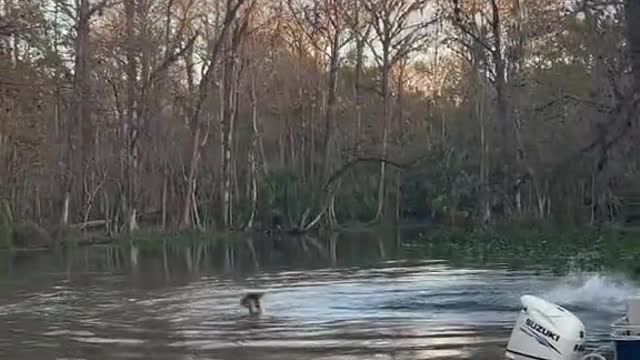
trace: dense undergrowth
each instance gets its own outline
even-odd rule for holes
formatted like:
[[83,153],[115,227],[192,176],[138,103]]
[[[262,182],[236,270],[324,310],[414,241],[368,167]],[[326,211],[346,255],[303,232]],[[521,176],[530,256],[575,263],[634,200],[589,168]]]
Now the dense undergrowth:
[[422,256],[444,258],[463,263],[496,263],[507,264],[515,268],[533,268],[557,272],[584,271],[620,271],[640,277],[640,231],[610,227],[586,227],[564,228],[543,227],[537,228],[525,228],[513,226],[502,226],[496,228],[466,232],[461,230],[441,229],[419,235],[407,241],[411,252],[418,253]]
[[[424,226],[400,230],[400,237],[393,237],[389,229],[361,230],[340,233],[338,237],[327,234],[302,238],[254,233],[229,232],[223,233],[188,231],[141,231],[120,239],[111,246],[124,256],[134,247],[135,253],[152,261],[169,257],[180,262],[188,258],[189,264],[208,264],[212,266],[235,264],[250,264],[267,262],[275,266],[284,266],[293,263],[303,266],[311,260],[318,267],[338,265],[350,266],[364,262],[372,264],[385,260],[408,259],[432,259],[445,260],[454,266],[478,268],[508,268],[512,270],[524,270],[561,275],[576,272],[588,272],[621,273],[640,281],[640,231],[609,226],[605,227],[525,227],[513,224],[466,231],[449,227]],[[3,267],[13,261],[11,252],[0,252],[0,263]],[[31,256],[29,252],[22,256]]]
[[197,231],[193,230],[175,231],[162,231],[158,230],[154,231],[151,230],[138,232],[128,236],[125,240],[130,244],[136,246],[142,253],[151,254],[156,254],[161,252],[165,247],[176,248],[182,248],[196,246],[204,246],[213,249],[231,244],[245,238],[242,233],[226,232],[222,233]]
[[[470,265],[506,264],[515,269],[519,268],[534,269],[564,273],[572,271],[618,271],[640,277],[640,231],[612,226],[594,227],[575,227],[565,228],[548,226],[530,227],[511,224],[482,229],[468,230],[430,226],[407,230],[400,230],[402,240],[400,244],[387,235],[383,235],[383,242],[388,249],[400,245],[400,251],[394,253],[401,257],[446,259],[454,263]],[[165,247],[177,248],[195,246],[205,246],[214,251],[236,245],[240,248],[246,248],[246,240],[251,239],[258,245],[266,240],[262,237],[244,233],[213,233],[189,231],[180,232],[140,232],[127,239],[144,253],[157,254]],[[317,237],[320,246],[328,246],[328,236]],[[371,233],[371,237],[382,236],[383,231],[379,230]],[[361,246],[379,246],[374,241],[369,244],[363,242]]]

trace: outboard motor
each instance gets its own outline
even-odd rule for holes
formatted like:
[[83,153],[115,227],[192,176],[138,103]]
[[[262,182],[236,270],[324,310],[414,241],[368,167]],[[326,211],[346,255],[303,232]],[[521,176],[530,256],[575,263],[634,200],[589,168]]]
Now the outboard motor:
[[586,332],[583,323],[574,315],[562,307],[533,296],[526,295],[521,297],[523,307],[513,329],[506,351],[506,358],[512,360],[580,360],[584,355],[584,346],[586,339]]

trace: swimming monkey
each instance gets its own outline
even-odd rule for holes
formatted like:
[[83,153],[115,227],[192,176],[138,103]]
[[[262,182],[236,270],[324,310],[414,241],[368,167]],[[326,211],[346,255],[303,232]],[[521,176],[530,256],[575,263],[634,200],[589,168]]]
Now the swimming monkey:
[[259,293],[253,292],[245,295],[241,298],[240,305],[248,309],[251,315],[258,315],[263,313],[263,308],[261,304],[261,299],[265,293]]

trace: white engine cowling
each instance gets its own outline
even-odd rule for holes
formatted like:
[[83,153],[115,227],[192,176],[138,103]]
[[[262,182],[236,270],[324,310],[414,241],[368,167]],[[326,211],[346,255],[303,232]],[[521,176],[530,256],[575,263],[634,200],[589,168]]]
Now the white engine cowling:
[[513,329],[506,351],[506,358],[512,360],[577,360],[583,357],[586,332],[583,323],[574,315],[562,307],[533,296],[525,295],[521,299],[523,307]]

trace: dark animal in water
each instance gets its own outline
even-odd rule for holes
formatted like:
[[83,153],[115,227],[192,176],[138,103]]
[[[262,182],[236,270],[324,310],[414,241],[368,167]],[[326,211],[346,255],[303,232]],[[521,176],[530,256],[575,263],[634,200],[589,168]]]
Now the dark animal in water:
[[262,293],[248,293],[241,298],[240,305],[248,309],[251,315],[257,315],[263,313],[263,308],[261,304],[261,299],[264,294]]

